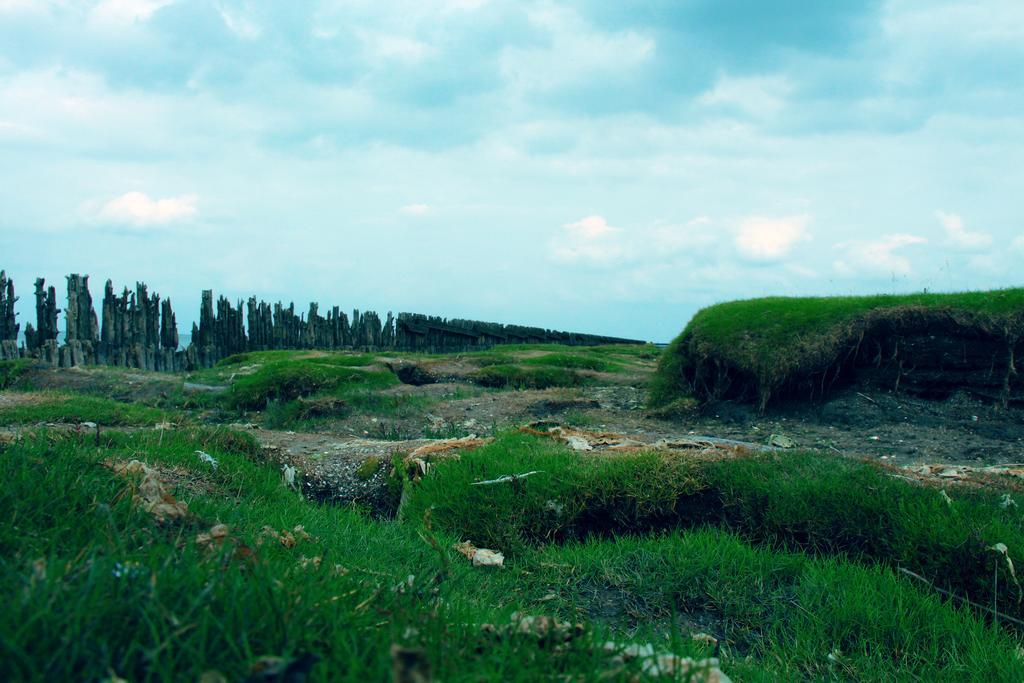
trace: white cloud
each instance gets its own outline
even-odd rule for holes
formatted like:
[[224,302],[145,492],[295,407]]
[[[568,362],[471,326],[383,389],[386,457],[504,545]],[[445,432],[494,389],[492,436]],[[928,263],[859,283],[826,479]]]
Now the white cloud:
[[807,214],[780,218],[771,218],[755,216],[744,219],[734,240],[735,246],[744,257],[757,261],[774,261],[786,257],[798,242],[808,239],[806,228],[811,219]]
[[1012,240],[1011,245],[1012,248],[1019,251],[1024,252],[1024,233]]
[[246,40],[253,40],[259,38],[262,33],[262,29],[240,13],[231,11],[219,5],[218,11],[226,27],[233,33],[239,37]]
[[140,227],[162,225],[192,217],[197,213],[197,197],[191,194],[154,200],[142,192],[132,191],[111,200],[104,205],[99,213],[99,219]]
[[841,275],[859,275],[865,273],[888,273],[903,275],[911,273],[913,269],[908,257],[893,252],[899,249],[909,246],[928,243],[925,238],[907,234],[891,234],[874,241],[853,241],[836,244],[836,248],[844,251],[844,256],[833,263],[834,269]]
[[636,31],[606,32],[595,29],[574,10],[547,4],[530,8],[526,14],[540,36],[547,32],[550,42],[538,41],[534,47],[507,47],[501,51],[500,65],[504,76],[514,89],[522,92],[551,91],[564,86],[577,86],[592,79],[605,79],[629,73],[639,65],[649,61],[655,53],[656,43],[652,38]]
[[610,226],[603,217],[597,215],[593,215],[584,218],[579,221],[564,225],[563,228],[573,236],[583,240],[593,240],[620,232],[620,229]]
[[357,32],[365,53],[373,59],[390,60],[415,64],[436,52],[430,45],[417,39],[397,34],[361,30]]
[[103,0],[92,9],[91,17],[98,22],[104,24],[128,24],[147,21],[156,11],[165,6],[170,4],[175,0]]
[[626,246],[620,238],[624,232],[620,229],[609,225],[603,217],[598,215],[592,215],[575,222],[562,225],[562,232],[550,242],[550,256],[556,261],[567,263],[575,263],[610,264],[623,258],[627,252]]
[[421,216],[429,213],[433,210],[430,205],[421,203],[415,203],[401,207],[400,211],[405,214],[417,216]]
[[650,244],[656,248],[661,254],[674,253],[686,249],[694,250],[703,249],[716,242],[716,235],[707,229],[713,224],[708,216],[698,216],[681,225],[669,224],[657,224],[650,230]]
[[464,11],[474,11],[487,4],[490,0],[442,0],[441,5],[444,12]]
[[13,12],[22,10],[33,9],[36,4],[33,0],[0,0],[0,12]]
[[703,106],[716,106],[723,105],[735,107],[752,116],[759,117],[769,117],[778,113],[786,105],[786,98],[792,90],[792,85],[786,78],[772,76],[768,77],[720,77],[713,88],[702,94],[696,101]]
[[682,224],[677,224],[658,221],[652,225],[628,230],[610,225],[605,218],[599,215],[591,215],[577,221],[563,225],[560,232],[549,242],[550,256],[553,260],[564,263],[584,263],[594,265],[622,265],[642,261],[646,269],[665,263],[676,255],[685,252],[705,252],[716,240],[716,236],[709,229],[713,222],[707,216],[699,216]]
[[992,243],[992,235],[982,232],[971,232],[966,230],[961,216],[937,210],[934,214],[946,231],[948,243],[962,249],[975,249],[987,247]]

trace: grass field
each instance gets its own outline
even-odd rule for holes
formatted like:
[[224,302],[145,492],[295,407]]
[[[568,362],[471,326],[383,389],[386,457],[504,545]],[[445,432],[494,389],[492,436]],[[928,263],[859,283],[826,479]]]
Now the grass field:
[[[568,680],[595,681],[688,680],[665,667],[715,656],[732,681],[853,680],[1024,680],[1024,595],[1015,572],[1024,562],[1024,512],[1016,504],[1024,489],[1012,481],[971,488],[950,483],[945,490],[908,481],[896,468],[822,452],[578,452],[532,429],[503,429],[484,446],[433,462],[427,471],[374,455],[353,468],[353,478],[365,484],[380,475],[399,511],[395,519],[376,519],[367,510],[305,499],[247,431],[202,424],[257,419],[265,426],[314,431],[326,420],[359,413],[381,417],[363,440],[409,438],[383,417],[420,416],[442,399],[491,404],[520,394],[466,385],[436,393],[396,393],[398,378],[374,355],[290,352],[239,356],[188,379],[227,386],[190,406],[164,385],[121,370],[98,371],[92,389],[81,371],[67,375],[82,391],[39,389],[40,376],[18,365],[0,404],[0,599],[0,680],[246,680],[263,666],[309,673],[309,680]],[[465,373],[572,373],[587,379],[651,360],[648,348],[532,348],[484,352],[466,361]],[[467,543],[503,554],[503,567],[475,566],[457,549]],[[138,380],[137,400],[113,400],[97,393]],[[465,437],[471,428],[453,421],[417,436]],[[99,433],[45,424],[100,423]],[[564,421],[586,424],[593,418],[573,407]],[[570,389],[546,395],[576,405]]]
[[700,310],[661,356],[659,370],[651,388],[651,405],[664,405],[683,396],[714,398],[723,391],[745,390],[763,405],[797,377],[824,372],[842,361],[842,356],[877,324],[885,324],[898,331],[904,320],[931,316],[939,324],[947,323],[954,328],[1003,338],[1012,346],[1024,339],[1024,289],[1006,289],[986,292],[838,297],[775,297],[723,303]]
[[[715,472],[642,454],[626,461],[579,462],[580,456],[533,437],[509,433],[492,446],[443,465],[413,488],[402,522],[373,522],[353,510],[304,502],[260,456],[245,434],[195,428],[164,433],[106,434],[98,446],[48,432],[2,448],[0,511],[9,522],[0,529],[0,589],[7,607],[0,616],[1,672],[8,681],[117,675],[129,679],[194,680],[215,670],[230,680],[243,679],[262,656],[312,664],[312,680],[382,680],[391,676],[393,644],[442,680],[538,680],[567,675],[584,680],[625,680],[643,673],[644,660],[618,657],[604,643],[651,645],[657,652],[701,658],[715,648],[689,636],[699,628],[717,631],[722,668],[735,680],[853,679],[862,680],[1020,680],[1024,673],[1013,632],[893,571],[900,559],[863,540],[879,532],[874,516],[883,496],[902,495],[907,519],[884,543],[908,548],[924,537],[954,549],[969,528],[1019,549],[1019,514],[978,526],[986,500],[955,496],[952,511],[937,496],[896,481],[861,506],[865,514],[838,515],[829,485],[810,501],[804,495],[816,487],[800,456],[777,484],[773,477],[737,500],[745,510],[760,509],[776,526],[760,533],[729,523],[666,525],[693,491],[749,484],[767,464],[754,460]],[[140,458],[161,472],[188,508],[187,518],[160,523],[132,501],[141,484],[106,465]],[[510,553],[504,568],[474,567],[451,547],[465,539]],[[542,464],[550,471],[499,487],[471,487],[468,480]],[[577,626],[549,630],[507,626],[516,611],[559,618]],[[822,518],[819,540],[838,536],[840,546],[806,541],[816,533],[805,517]],[[564,515],[576,532],[562,535],[553,516]],[[1015,603],[1014,588],[1003,568],[1003,591]],[[198,449],[217,459],[216,470],[194,454]],[[996,552],[983,572],[1000,571]]]

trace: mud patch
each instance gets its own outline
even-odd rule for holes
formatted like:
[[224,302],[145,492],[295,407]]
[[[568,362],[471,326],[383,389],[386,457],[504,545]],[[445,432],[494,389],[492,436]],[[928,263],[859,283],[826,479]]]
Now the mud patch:
[[51,405],[67,401],[69,397],[50,392],[38,391],[28,391],[24,392],[0,392],[0,410],[13,407],[28,406]]
[[569,399],[547,399],[549,400],[540,401],[529,407],[529,412],[538,417],[557,415],[572,410],[584,410],[601,408],[601,404],[597,400]]

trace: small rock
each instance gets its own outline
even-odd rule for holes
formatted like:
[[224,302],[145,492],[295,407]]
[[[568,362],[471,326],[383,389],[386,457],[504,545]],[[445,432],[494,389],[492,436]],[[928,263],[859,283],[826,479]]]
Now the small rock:
[[575,435],[566,436],[566,442],[573,450],[582,451],[588,451],[593,450],[593,447],[582,437]]

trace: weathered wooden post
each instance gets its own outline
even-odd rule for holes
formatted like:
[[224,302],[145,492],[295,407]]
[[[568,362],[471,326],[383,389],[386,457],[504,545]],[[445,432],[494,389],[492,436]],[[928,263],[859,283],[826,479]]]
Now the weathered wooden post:
[[15,296],[14,281],[7,278],[5,271],[0,270],[0,360],[18,358],[20,354],[17,341],[20,325],[16,323],[15,302],[19,299]]

